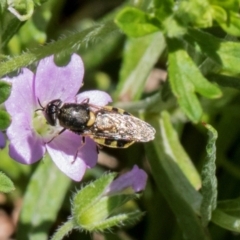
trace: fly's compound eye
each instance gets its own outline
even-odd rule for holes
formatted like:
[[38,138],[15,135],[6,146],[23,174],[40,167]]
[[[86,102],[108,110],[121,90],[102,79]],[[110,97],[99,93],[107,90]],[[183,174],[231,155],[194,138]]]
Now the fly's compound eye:
[[44,114],[45,112],[45,117],[47,121],[50,125],[55,126],[57,122],[58,114],[59,113],[62,102],[60,99],[55,99],[57,100],[54,100],[48,103],[46,108],[45,109]]

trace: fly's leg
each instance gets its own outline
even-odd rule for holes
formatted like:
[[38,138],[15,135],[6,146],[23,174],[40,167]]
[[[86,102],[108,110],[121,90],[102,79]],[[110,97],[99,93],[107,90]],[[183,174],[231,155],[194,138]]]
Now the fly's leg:
[[71,162],[74,163],[77,157],[78,153],[80,150],[85,144],[85,136],[82,136],[81,145],[78,147],[76,152],[74,156],[74,160]]
[[[85,138],[85,136],[82,136],[81,145],[78,147],[76,152],[74,156],[74,160],[71,162],[74,163],[77,157],[78,153],[85,144],[86,143]],[[99,149],[103,148],[102,147],[101,145],[97,144],[96,145],[96,150],[98,155],[99,153]]]
[[100,150],[104,147],[103,146],[97,143],[96,146],[96,150],[99,155]]
[[[80,104],[84,104],[84,103],[88,104],[90,100],[89,98],[86,98],[80,102]],[[77,97],[75,97],[75,102],[78,103],[77,101]]]
[[56,135],[47,142],[45,143],[50,143],[51,142],[57,137],[61,134],[67,129],[65,128],[63,128],[60,132],[56,133],[58,134]]

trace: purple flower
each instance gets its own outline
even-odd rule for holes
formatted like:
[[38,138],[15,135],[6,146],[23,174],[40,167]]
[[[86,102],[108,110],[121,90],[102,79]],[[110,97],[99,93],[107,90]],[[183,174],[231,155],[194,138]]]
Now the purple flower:
[[4,148],[6,144],[6,141],[3,133],[0,131],[0,149]]
[[134,165],[133,169],[130,171],[120,176],[116,179],[109,185],[105,191],[105,194],[109,195],[113,195],[121,192],[125,190],[130,188],[132,191],[133,192],[139,192],[145,189],[147,179],[147,175],[145,171],[141,169],[136,165]]
[[46,106],[49,101],[56,99],[60,99],[64,102],[77,102],[81,103],[84,99],[89,98],[91,104],[103,106],[112,101],[111,98],[107,93],[100,91],[86,91],[76,96],[81,86],[84,72],[83,62],[78,55],[73,54],[70,61],[67,66],[60,67],[56,66],[53,60],[53,56],[44,59],[40,61],[35,74],[26,68],[23,68],[21,74],[11,79],[12,85],[12,91],[9,99],[5,102],[6,108],[12,118],[12,122],[7,131],[7,135],[10,141],[9,150],[10,156],[17,161],[24,164],[31,164],[41,159],[47,150],[52,159],[62,172],[71,178],[76,181],[81,181],[86,169],[92,167],[96,164],[97,158],[96,143],[91,139],[87,137],[84,145],[79,148],[82,143],[82,137],[67,130],[52,140],[49,144],[48,142],[63,128],[53,126],[48,125],[42,111],[34,111],[41,108],[38,103],[38,98],[42,106]]

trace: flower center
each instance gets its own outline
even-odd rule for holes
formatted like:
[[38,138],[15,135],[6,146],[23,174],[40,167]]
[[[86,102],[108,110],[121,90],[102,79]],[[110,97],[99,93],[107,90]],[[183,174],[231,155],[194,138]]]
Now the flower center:
[[52,126],[51,125],[47,123],[46,119],[42,111],[37,111],[34,113],[33,122],[33,127],[37,134],[44,138],[46,141],[50,141],[52,138],[56,136],[61,129],[60,127]]

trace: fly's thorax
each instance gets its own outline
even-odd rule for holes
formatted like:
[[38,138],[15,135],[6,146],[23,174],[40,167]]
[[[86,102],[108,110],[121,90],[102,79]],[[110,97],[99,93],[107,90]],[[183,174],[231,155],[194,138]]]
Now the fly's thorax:
[[68,104],[64,104],[60,109],[58,116],[59,123],[62,127],[70,130],[73,131],[81,133],[83,131],[87,128],[88,128],[87,125],[90,119],[90,110],[87,104],[67,103]]

